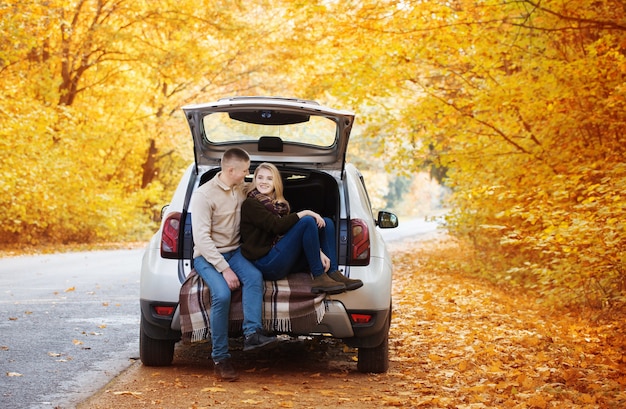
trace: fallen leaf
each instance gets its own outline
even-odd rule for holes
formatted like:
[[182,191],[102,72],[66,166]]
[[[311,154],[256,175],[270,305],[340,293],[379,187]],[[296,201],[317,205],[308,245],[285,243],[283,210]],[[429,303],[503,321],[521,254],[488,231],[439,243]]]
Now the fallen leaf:
[[241,400],[241,403],[254,405],[262,403],[263,401],[251,399],[247,399],[245,400]]
[[75,291],[75,287],[71,287],[67,288],[64,292],[71,292]]
[[118,392],[113,392],[114,395],[124,395],[137,396],[142,395],[142,392],[124,391],[116,391]]
[[543,409],[547,408],[548,403],[544,397],[540,395],[532,395],[528,400],[529,405],[536,408]]
[[209,387],[201,389],[201,392],[226,392],[227,390],[223,388],[219,387]]
[[385,395],[382,399],[385,403],[386,406],[395,406],[399,407],[404,406],[404,405],[403,401],[396,397],[386,396]]
[[464,360],[459,363],[458,368],[461,371],[466,371],[468,369],[469,365],[467,361]]
[[336,391],[332,390],[321,390],[320,393],[321,395],[326,396],[332,396],[336,395]]

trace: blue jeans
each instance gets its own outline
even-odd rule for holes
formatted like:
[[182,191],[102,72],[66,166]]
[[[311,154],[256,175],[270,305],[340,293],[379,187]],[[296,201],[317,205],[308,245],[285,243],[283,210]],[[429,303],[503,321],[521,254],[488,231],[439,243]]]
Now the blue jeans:
[[[209,287],[211,299],[211,305],[209,317],[211,329],[212,355],[213,360],[217,362],[230,357],[228,342],[229,315],[231,296],[231,291],[222,275],[204,257],[200,256],[194,259],[194,269]],[[241,285],[244,320],[242,325],[244,335],[248,335],[262,328],[262,310],[264,286],[262,276],[258,269],[242,255],[239,249],[222,254],[239,278]]]
[[291,272],[298,268],[304,268],[308,265],[312,276],[318,276],[325,272],[320,258],[320,249],[328,256],[331,262],[330,271],[338,270],[338,265],[336,253],[335,232],[334,224],[330,218],[324,218],[326,224],[324,228],[319,229],[313,217],[305,216],[298,221],[278,242],[266,255],[254,261],[254,265],[262,272],[264,279],[273,281],[285,278]]

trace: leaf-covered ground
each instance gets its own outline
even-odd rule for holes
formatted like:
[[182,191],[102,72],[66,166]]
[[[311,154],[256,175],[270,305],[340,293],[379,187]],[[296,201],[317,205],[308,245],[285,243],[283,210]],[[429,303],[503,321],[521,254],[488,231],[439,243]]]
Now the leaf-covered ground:
[[393,359],[397,364],[390,376],[398,378],[398,389],[410,388],[413,396],[400,399],[399,404],[424,407],[477,408],[507,407],[515,408],[626,408],[626,359],[623,320],[601,324],[574,319],[565,314],[542,311],[533,300],[456,274],[448,269],[449,257],[463,257],[454,245],[444,242],[417,251],[405,250],[395,254],[395,316],[392,332]]
[[448,267],[450,258],[464,256],[449,240],[435,239],[431,241],[392,246],[395,267],[394,312],[390,344],[391,366],[388,374],[361,374],[356,371],[356,352],[335,341],[302,340],[286,343],[265,356],[245,356],[233,342],[234,354],[242,376],[238,382],[225,383],[214,380],[208,358],[210,352],[207,345],[185,346],[178,348],[174,366],[166,368],[147,368],[137,363],[79,408],[203,408],[207,407],[306,408],[333,407],[353,408],[374,407],[464,408],[626,408],[626,362],[623,320],[591,323],[568,315],[544,312],[532,299],[457,274]]

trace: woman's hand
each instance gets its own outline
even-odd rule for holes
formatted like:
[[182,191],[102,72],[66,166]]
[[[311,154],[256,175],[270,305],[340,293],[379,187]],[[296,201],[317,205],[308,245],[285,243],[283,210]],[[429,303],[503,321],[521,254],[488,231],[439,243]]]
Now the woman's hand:
[[304,210],[297,213],[300,219],[301,218],[305,216],[310,216],[314,218],[319,229],[320,228],[325,227],[325,221],[323,217],[317,213],[310,210]]
[[324,254],[323,251],[320,250],[320,257],[324,270],[324,272],[327,272],[330,268],[330,261],[329,257]]

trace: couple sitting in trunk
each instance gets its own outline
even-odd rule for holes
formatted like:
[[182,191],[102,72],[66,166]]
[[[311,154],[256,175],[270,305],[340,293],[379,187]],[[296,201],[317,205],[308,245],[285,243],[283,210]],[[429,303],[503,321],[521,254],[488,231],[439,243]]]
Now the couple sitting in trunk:
[[270,163],[262,163],[255,170],[253,180],[248,189],[247,197],[241,208],[241,253],[261,271],[264,279],[273,281],[283,279],[291,272],[309,269],[313,277],[312,293],[336,294],[359,288],[364,284],[359,280],[347,278],[338,269],[335,240],[335,226],[331,219],[309,210],[291,213],[289,204],[283,195],[283,185],[281,176],[276,166]]
[[238,148],[231,148],[225,152],[222,158],[222,170],[212,179],[198,188],[192,197],[190,207],[193,218],[194,264],[196,272],[208,286],[211,300],[209,321],[215,374],[222,380],[235,381],[239,376],[232,365],[228,342],[228,332],[231,292],[238,289],[242,290],[244,351],[256,351],[275,346],[278,341],[276,336],[266,334],[262,326],[263,280],[276,280],[284,278],[298,266],[302,252],[313,276],[312,293],[337,293],[361,287],[362,281],[349,279],[339,272],[334,242],[335,236],[333,221],[308,210],[290,214],[288,204],[284,198],[282,180],[278,171],[274,165],[263,163],[256,169],[252,186],[244,192],[244,179],[249,173],[250,158],[246,152]]

